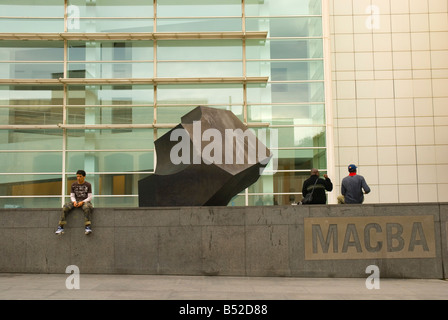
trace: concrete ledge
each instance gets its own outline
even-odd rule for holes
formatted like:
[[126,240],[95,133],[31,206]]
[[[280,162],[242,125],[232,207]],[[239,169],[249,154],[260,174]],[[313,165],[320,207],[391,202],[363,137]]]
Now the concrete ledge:
[[366,268],[371,264],[379,267],[381,278],[444,278],[448,271],[447,233],[448,229],[448,203],[412,204],[317,205],[313,206],[229,207],[113,208],[95,208],[92,219],[93,234],[84,236],[82,210],[76,209],[69,214],[65,234],[59,237],[54,234],[61,209],[0,209],[0,272],[41,273],[64,273],[68,265],[77,265],[81,273],[120,274],[220,275],[239,276],[341,277],[367,277]]

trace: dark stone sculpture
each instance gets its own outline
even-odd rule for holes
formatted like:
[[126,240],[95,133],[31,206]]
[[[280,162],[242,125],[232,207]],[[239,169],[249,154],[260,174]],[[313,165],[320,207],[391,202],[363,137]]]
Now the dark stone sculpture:
[[175,206],[226,206],[233,197],[246,188],[257,181],[263,169],[268,163],[272,156],[270,151],[231,111],[199,106],[181,118],[180,124],[155,141],[157,160],[156,170],[154,174],[138,181],[140,207]]

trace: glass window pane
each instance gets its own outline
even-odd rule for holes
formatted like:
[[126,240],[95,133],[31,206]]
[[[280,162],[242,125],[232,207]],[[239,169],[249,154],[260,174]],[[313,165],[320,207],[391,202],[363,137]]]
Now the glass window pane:
[[276,130],[279,138],[278,143],[278,147],[325,147],[325,127],[321,126],[317,127],[299,126],[294,127],[270,127],[269,130]]
[[5,63],[0,62],[0,78],[3,79],[55,79],[62,78],[64,73],[64,67],[63,63],[42,63],[44,62],[36,63]]
[[250,0],[245,1],[246,6],[245,9],[248,16],[291,15],[317,15],[321,14],[321,0],[303,0],[299,1],[295,0],[284,0],[268,1]]
[[86,19],[80,19],[78,23],[73,23],[68,26],[68,32],[80,32],[84,33],[99,32],[111,33],[122,32],[153,32],[154,23],[152,19],[112,19],[84,18]]
[[113,106],[109,107],[104,106],[100,107],[94,107],[90,108],[82,107],[67,107],[67,124],[86,124],[88,119],[93,113],[95,116],[95,121],[99,124],[149,124],[153,123],[154,114],[153,107],[131,106]]
[[61,208],[61,197],[41,197],[43,196],[37,197],[10,197],[12,196],[4,197],[0,197],[0,208]]
[[324,83],[323,82],[297,83],[272,83],[257,85],[259,84],[247,84],[247,97],[248,103],[258,104],[283,103],[321,102],[324,102]]
[[55,125],[63,122],[63,113],[62,106],[58,107],[46,106],[29,106],[23,107],[17,106],[8,108],[4,107],[0,109],[0,124],[7,125]]
[[0,150],[57,150],[62,148],[62,130],[35,129],[37,130],[0,130]]
[[[33,18],[5,18],[0,20],[0,30],[7,30],[11,33],[51,33],[64,32],[64,20],[61,18],[52,18],[54,19],[46,18],[35,19]],[[23,16],[21,13],[19,16]]]
[[171,78],[183,77],[187,78],[192,77],[241,77],[243,72],[243,66],[242,61],[234,62],[219,61],[207,62],[188,62],[184,61],[182,62],[159,62],[157,70],[158,77],[166,77]]
[[165,104],[180,104],[185,103],[201,105],[214,104],[243,104],[243,86],[240,84],[198,84],[196,85],[158,85],[158,103]]
[[318,149],[295,149],[279,150],[275,150],[277,158],[277,171],[288,170],[305,170],[308,175],[311,168],[326,169],[326,149],[324,148]]
[[153,129],[90,129],[88,130],[67,130],[67,146],[68,150],[108,150],[112,149],[116,150],[125,149],[136,149],[145,150],[154,148],[153,137]]
[[246,53],[247,51],[247,59],[261,59],[265,60],[270,59],[302,59],[323,58],[323,54],[322,39],[284,39],[280,40],[274,39],[269,40],[247,40]]
[[[1,195],[14,196],[30,196],[59,195],[61,194],[62,186],[62,178],[61,174],[21,174],[17,175],[11,174],[13,175],[4,175],[0,184],[0,188],[6,191]],[[33,199],[29,199],[30,203],[33,203]]]
[[5,85],[0,85],[0,105],[21,105],[25,106],[34,105],[62,105],[63,101],[63,86],[23,85],[13,85],[9,86]]
[[96,163],[94,168],[96,172],[125,172],[148,171],[154,171],[154,152],[147,152],[127,151],[125,152],[67,152],[67,172],[75,172],[80,168],[84,168],[89,166],[89,163]]
[[175,19],[157,19],[157,31],[160,32],[219,32],[242,31],[242,18],[216,18],[186,19],[179,18]]
[[157,0],[157,14],[161,17],[192,17],[215,16],[242,16],[242,11],[241,0],[197,0],[188,2],[184,0]]
[[70,85],[68,88],[68,105],[79,105],[77,106],[86,105],[142,105],[153,104],[153,97],[154,93],[152,85],[91,85],[87,86],[83,85]]
[[[181,117],[196,108],[198,106],[169,106],[165,107],[161,106],[157,106],[157,123],[172,123],[176,124],[181,122]],[[214,108],[227,110],[231,110],[242,122],[244,118],[243,115],[243,105],[239,106],[211,106]]]
[[0,8],[1,16],[16,17],[64,17],[64,2],[59,0],[22,0],[18,1],[16,0],[14,1],[2,1],[0,4]]
[[125,2],[121,0],[97,0],[93,1],[79,0],[68,0],[68,13],[73,16],[88,17],[153,17],[154,10],[153,9],[153,1],[143,0],[126,0]]
[[268,18],[264,17],[262,18],[246,18],[246,31],[268,31],[268,37],[317,37],[322,36],[322,17],[293,17],[289,18],[285,17],[279,18]]
[[169,40],[171,41],[162,40],[157,42],[157,57],[159,61],[164,60],[221,60],[242,59],[242,40]]
[[261,61],[247,61],[247,76],[269,76],[271,81],[283,81],[306,80],[323,80],[324,75],[323,68],[323,60],[315,61],[269,61],[263,60]]
[[93,41],[89,42],[81,41],[68,41],[68,60],[73,62],[74,61],[144,61],[153,60],[153,56],[154,52],[153,47],[153,41]]
[[234,197],[233,197],[229,203],[228,202],[227,206],[246,206],[245,195],[238,195]]
[[315,104],[311,105],[276,105],[272,106],[264,105],[248,105],[248,122],[268,122],[274,125],[293,125],[300,122],[306,121],[312,124],[325,124],[325,108],[324,104]]
[[134,63],[115,63],[111,62],[103,63],[68,63],[68,72],[69,78],[153,78],[153,63],[142,62]]
[[0,173],[25,173],[48,172],[62,172],[62,152],[53,152],[47,151],[49,152],[0,152],[0,163],[9,165],[0,166]]
[[[275,195],[276,197],[277,203],[289,204],[291,195],[295,195],[294,196],[295,203],[301,200],[302,196],[301,197],[303,182],[311,176],[308,170],[305,172],[278,172],[271,176],[267,175],[263,175],[259,178],[257,182],[249,187],[249,193],[287,193],[284,195]],[[272,196],[268,194],[267,198],[273,200]],[[320,174],[323,175],[326,171],[320,171]],[[263,199],[266,199],[265,196],[263,196]],[[283,199],[279,200],[281,196]]]
[[0,48],[0,61],[64,61],[64,43],[61,41],[34,41],[30,40],[26,41],[14,41],[2,40]]

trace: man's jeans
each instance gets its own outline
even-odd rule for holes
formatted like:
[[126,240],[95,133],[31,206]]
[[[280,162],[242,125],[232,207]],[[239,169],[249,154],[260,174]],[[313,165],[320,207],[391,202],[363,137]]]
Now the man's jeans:
[[[89,202],[84,202],[82,209],[84,213],[85,226],[89,226],[91,223],[91,216],[93,209],[93,205]],[[66,216],[71,210],[75,208],[73,202],[68,202],[64,204],[59,223],[60,226],[64,226],[67,222],[66,221]]]

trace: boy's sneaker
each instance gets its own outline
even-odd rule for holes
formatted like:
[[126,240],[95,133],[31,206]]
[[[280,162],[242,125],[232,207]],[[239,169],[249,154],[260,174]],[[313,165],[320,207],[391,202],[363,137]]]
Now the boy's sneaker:
[[90,227],[91,226],[86,226],[85,229],[85,234],[87,235],[91,233],[92,231]]
[[60,226],[58,226],[57,231],[54,233],[58,235],[64,234],[64,228]]

